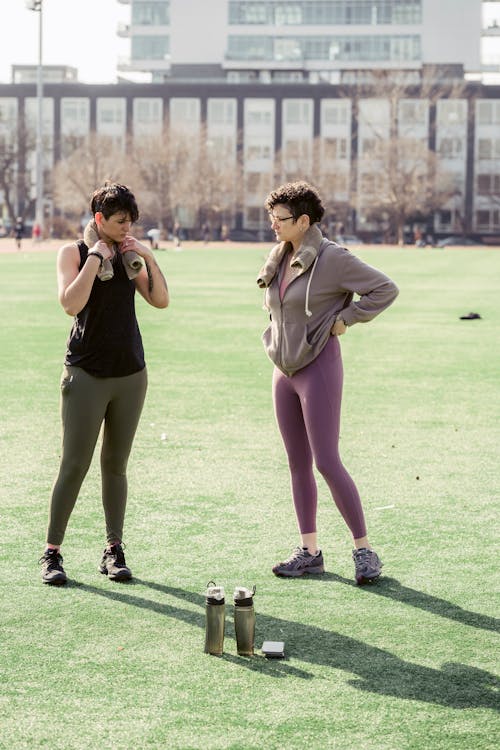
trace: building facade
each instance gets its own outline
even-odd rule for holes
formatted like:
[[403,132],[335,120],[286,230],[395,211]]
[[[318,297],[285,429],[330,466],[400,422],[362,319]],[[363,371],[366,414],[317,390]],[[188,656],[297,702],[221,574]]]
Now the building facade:
[[[482,81],[481,40],[495,37],[495,25],[484,26],[481,0],[303,0],[298,2],[219,0],[120,0],[131,7],[130,24],[117,31],[131,39],[130,59],[118,61],[121,74],[146,76],[148,81],[119,80],[116,84],[86,85],[62,76],[59,82],[46,81],[43,92],[45,172],[66,156],[71,143],[94,133],[107,136],[124,149],[128,139],[155,136],[169,129],[192,134],[205,133],[213,153],[238,160],[242,167],[243,205],[231,223],[262,236],[268,223],[262,203],[274,180],[304,175],[313,180],[321,171],[321,183],[348,229],[370,238],[384,225],[369,214],[369,197],[384,166],[372,158],[378,144],[416,141],[435,155],[440,168],[455,185],[446,200],[421,221],[436,234],[465,233],[491,238],[500,236],[500,85]],[[0,85],[0,141],[16,137],[22,123],[35,127],[37,88],[17,75],[13,84]],[[28,151],[23,169],[34,170],[34,154]],[[490,51],[488,70],[495,70]],[[48,195],[46,213],[53,211]]]

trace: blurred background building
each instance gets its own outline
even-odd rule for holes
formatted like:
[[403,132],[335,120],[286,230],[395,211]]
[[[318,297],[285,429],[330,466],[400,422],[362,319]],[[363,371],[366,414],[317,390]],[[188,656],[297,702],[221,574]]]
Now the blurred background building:
[[[268,239],[268,220],[262,205],[268,190],[284,180],[304,177],[319,186],[330,205],[327,220],[337,231],[377,240],[391,236],[401,241],[418,232],[436,237],[451,234],[476,235],[492,242],[500,237],[500,3],[468,0],[116,0],[130,7],[130,22],[112,31],[130,40],[130,57],[117,60],[117,83],[103,85],[79,83],[73,68],[44,68],[43,114],[46,225],[53,226],[58,211],[72,212],[58,198],[56,181],[62,182],[61,166],[92,137],[106,139],[108,150],[120,151],[130,158],[137,152],[149,170],[150,190],[165,199],[150,210],[164,227],[177,223],[193,236],[207,221],[219,234],[225,226],[237,237]],[[0,185],[0,208],[4,216],[23,214],[29,219],[33,214],[34,155],[30,132],[36,122],[36,68],[13,66],[12,84],[0,84],[0,144],[17,139],[8,200]],[[153,142],[166,186],[153,179],[154,161],[145,144]],[[168,159],[162,152],[168,139]]]

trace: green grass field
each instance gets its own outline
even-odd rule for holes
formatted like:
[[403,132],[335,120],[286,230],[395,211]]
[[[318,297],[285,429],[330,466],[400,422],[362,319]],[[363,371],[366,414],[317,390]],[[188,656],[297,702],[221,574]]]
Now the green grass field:
[[[85,482],[63,545],[64,565],[71,580],[64,589],[42,586],[37,561],[43,550],[49,496],[60,458],[59,381],[70,322],[56,300],[54,252],[0,255],[1,366],[0,499],[3,539],[0,551],[0,748],[12,750],[204,749],[265,750],[481,750],[498,746],[498,739],[498,510],[500,251],[361,248],[356,254],[388,273],[402,289],[395,305],[371,324],[354,326],[342,340],[345,369],[342,454],[361,491],[371,539],[384,561],[385,576],[375,587],[355,587],[349,535],[319,476],[319,535],[328,572],[320,579],[275,579],[269,568],[298,542],[290,495],[287,463],[273,417],[270,389],[271,367],[259,339],[267,320],[255,279],[265,248],[202,248],[157,252],[171,289],[171,307],[164,312],[136,303],[150,371],[148,397],[129,466],[129,505],[126,523],[127,560],[136,576],[130,584],[113,584],[97,572],[104,536],[97,454]],[[234,586],[256,584],[256,656],[237,657],[230,599]],[[220,658],[204,655],[204,589],[210,578],[227,589],[225,654]],[[259,653],[263,640],[285,640],[287,659],[269,662]],[[460,314],[479,311],[482,320],[461,321]]]

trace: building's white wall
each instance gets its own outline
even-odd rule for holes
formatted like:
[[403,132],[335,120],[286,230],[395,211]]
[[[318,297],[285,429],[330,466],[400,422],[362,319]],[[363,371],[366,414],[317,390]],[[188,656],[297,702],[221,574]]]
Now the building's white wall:
[[216,64],[221,63],[226,47],[228,8],[228,0],[223,0],[173,0],[170,5],[171,51],[171,63],[176,64]]
[[423,4],[422,46],[423,63],[432,64],[462,63],[466,71],[477,72],[480,68],[480,61],[482,13],[482,0],[422,0]]

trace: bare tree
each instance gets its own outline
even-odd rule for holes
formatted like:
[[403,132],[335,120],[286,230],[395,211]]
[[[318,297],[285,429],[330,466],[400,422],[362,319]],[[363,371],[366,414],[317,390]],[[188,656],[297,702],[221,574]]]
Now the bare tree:
[[289,143],[277,154],[275,171],[278,175],[275,184],[279,181],[289,181],[304,180],[318,189],[324,201],[325,211],[324,223],[328,225],[326,230],[336,232],[339,225],[349,226],[351,213],[350,168],[346,153],[342,151],[339,145],[339,139],[316,137],[312,143],[306,140]]
[[243,173],[238,142],[231,138],[209,138],[205,127],[200,130],[200,142],[197,151],[197,159],[190,164],[191,170],[188,176],[192,204],[198,215],[198,222],[200,226],[205,222],[213,226],[232,222],[235,214],[242,206],[243,186]]
[[31,195],[31,173],[25,167],[27,154],[35,148],[35,134],[24,123],[4,122],[0,132],[0,186],[11,223],[15,224],[16,216],[20,214],[23,219],[30,213],[36,200]]
[[363,217],[387,231],[391,239],[402,243],[405,224],[412,221],[426,221],[435,211],[445,207],[453,197],[458,215],[464,200],[463,190],[457,182],[457,174],[446,173],[435,151],[436,135],[436,120],[429,117],[440,99],[458,98],[463,95],[466,83],[459,71],[427,66],[418,83],[412,79],[418,72],[393,74],[389,71],[372,71],[368,82],[355,87],[353,96],[358,113],[358,152],[353,164],[358,181],[351,198]]
[[175,207],[175,193],[182,190],[180,182],[183,176],[183,165],[188,155],[188,142],[183,138],[175,144],[168,130],[159,135],[146,138],[136,139],[130,144],[131,159],[138,176],[141,187],[141,213],[161,230],[172,224]]
[[127,183],[133,171],[130,167],[127,157],[123,149],[115,144],[109,137],[92,132],[89,136],[83,139],[65,139],[65,150],[66,156],[56,164],[52,174],[52,188],[57,210],[66,216],[74,218],[89,210],[89,197],[95,189],[104,183],[108,179],[115,181]]
[[424,221],[430,213],[444,206],[458,192],[453,175],[444,173],[440,170],[438,158],[420,139],[394,138],[390,142],[379,140],[374,146],[372,153],[364,158],[359,178],[360,203],[367,218],[379,222],[380,226],[387,230],[390,238],[402,245],[404,240],[404,227],[410,221]]

